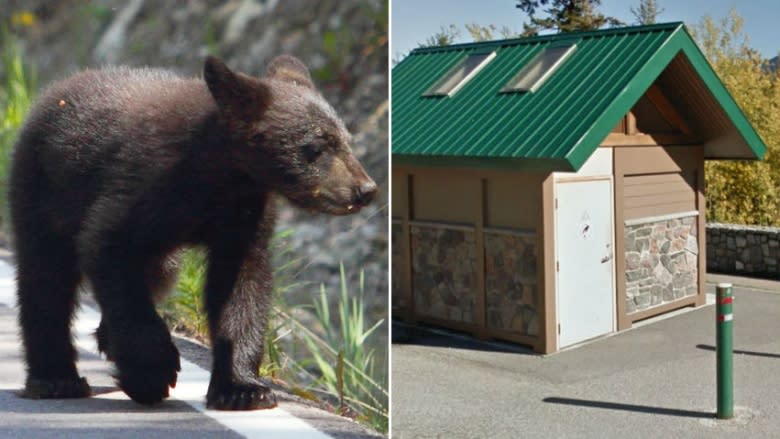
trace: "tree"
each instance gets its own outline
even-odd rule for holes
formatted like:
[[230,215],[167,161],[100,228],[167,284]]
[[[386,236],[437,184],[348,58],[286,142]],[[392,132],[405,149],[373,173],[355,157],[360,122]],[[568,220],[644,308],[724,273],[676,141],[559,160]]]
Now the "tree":
[[767,61],[749,46],[749,39],[743,31],[743,20],[733,9],[730,15],[718,22],[706,15],[699,24],[689,29],[720,78],[769,148],[765,160],[760,162],[718,161],[707,162],[705,169],[706,188],[708,197],[707,221],[762,225],[780,225],[778,194],[780,189],[780,79],[777,72],[766,68]]
[[[614,17],[608,17],[596,12],[595,9],[601,4],[601,0],[517,0],[516,7],[529,15],[530,23],[524,23],[524,36],[535,36],[542,30],[554,30],[558,32],[568,32],[598,29],[606,25],[617,26],[625,23]],[[544,12],[548,15],[542,19],[536,16],[537,11],[540,7],[550,5]]]
[[659,8],[655,0],[641,0],[638,8],[631,7],[630,10],[636,19],[638,24],[646,25],[655,24],[657,20],[657,16],[663,12],[664,8]]
[[[505,26],[498,28],[494,25],[483,26],[475,23],[465,25],[466,30],[475,42],[495,40],[496,39],[506,39],[519,37],[520,35],[509,28]],[[498,33],[498,37],[496,37],[496,32]]]
[[444,46],[453,44],[455,40],[460,37],[461,33],[457,26],[453,25],[449,25],[449,27],[442,26],[439,31],[430,37],[425,42],[418,44],[420,48],[429,47]]

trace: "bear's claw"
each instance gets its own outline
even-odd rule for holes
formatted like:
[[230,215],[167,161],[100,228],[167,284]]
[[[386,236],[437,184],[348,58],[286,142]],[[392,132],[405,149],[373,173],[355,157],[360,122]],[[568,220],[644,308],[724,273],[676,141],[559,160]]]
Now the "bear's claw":
[[247,383],[224,385],[218,387],[210,386],[207,396],[207,407],[211,409],[222,410],[244,410],[267,409],[273,408],[277,406],[276,397],[270,388],[258,383]]
[[92,392],[86,378],[82,377],[78,377],[63,379],[44,379],[28,377],[26,381],[25,387],[19,394],[21,397],[29,399],[50,399],[73,398],[82,398],[91,396]]

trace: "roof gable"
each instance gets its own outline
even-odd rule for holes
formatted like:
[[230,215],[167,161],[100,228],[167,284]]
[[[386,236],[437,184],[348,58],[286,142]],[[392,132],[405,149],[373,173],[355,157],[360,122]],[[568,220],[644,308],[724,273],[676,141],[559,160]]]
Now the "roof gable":
[[[402,163],[464,165],[511,167],[517,169],[578,170],[618,122],[661,75],[685,77],[699,95],[699,109],[692,115],[703,121],[698,126],[708,134],[705,138],[705,155],[709,158],[762,158],[766,148],[681,23],[622,28],[415,50],[393,69],[392,106],[393,160]],[[545,48],[567,42],[578,46],[536,92],[502,93],[502,89],[532,59]],[[471,52],[495,50],[495,58],[454,94],[447,96],[423,96],[424,92],[454,65]],[[676,102],[679,106],[688,102],[691,90],[679,90]],[[721,122],[717,127],[707,125],[711,117]]]

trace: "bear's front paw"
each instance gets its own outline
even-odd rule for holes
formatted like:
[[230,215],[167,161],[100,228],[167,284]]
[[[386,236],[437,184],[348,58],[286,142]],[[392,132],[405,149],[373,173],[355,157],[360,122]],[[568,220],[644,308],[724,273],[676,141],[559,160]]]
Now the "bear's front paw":
[[76,376],[72,378],[48,379],[44,379],[28,377],[26,381],[25,388],[19,394],[21,397],[29,399],[48,399],[71,398],[83,398],[91,395],[91,389],[84,377]]
[[235,383],[219,385],[210,384],[207,396],[207,407],[211,409],[222,410],[242,410],[269,409],[277,406],[276,399],[271,389],[257,382],[253,383]]
[[169,387],[175,387],[180,366],[179,352],[170,340],[165,348],[160,347],[151,352],[136,352],[116,356],[115,362],[118,369],[116,376],[118,386],[132,399],[139,403],[148,405],[158,403],[169,396]]

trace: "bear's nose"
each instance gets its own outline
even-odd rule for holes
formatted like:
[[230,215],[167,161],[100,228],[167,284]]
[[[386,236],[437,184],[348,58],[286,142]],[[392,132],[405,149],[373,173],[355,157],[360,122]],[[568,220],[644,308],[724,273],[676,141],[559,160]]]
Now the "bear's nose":
[[356,190],[354,195],[353,202],[358,205],[363,206],[368,205],[374,198],[376,194],[377,190],[377,185],[373,180],[369,179],[361,184]]

